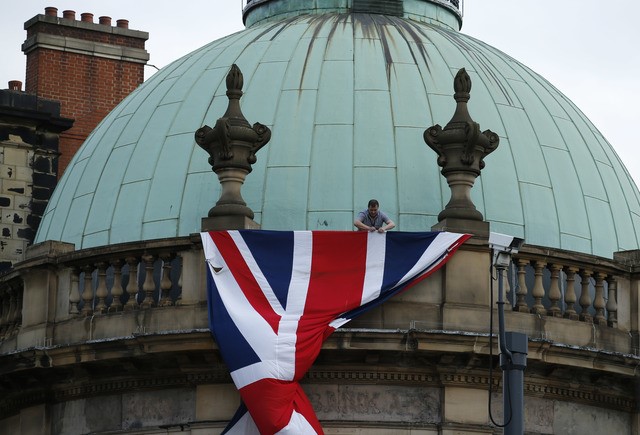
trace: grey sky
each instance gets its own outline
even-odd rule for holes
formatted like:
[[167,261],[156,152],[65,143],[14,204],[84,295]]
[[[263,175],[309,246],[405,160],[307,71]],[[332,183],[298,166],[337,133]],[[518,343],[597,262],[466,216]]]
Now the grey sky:
[[[614,147],[636,181],[640,183],[640,154],[636,132],[640,116],[640,53],[636,50],[640,37],[640,28],[636,22],[640,14],[640,3],[636,0],[465,0],[463,32],[479,39],[507,53],[542,75],[573,101],[597,127]],[[25,57],[19,49],[25,38],[23,23],[49,6],[58,7],[60,17],[66,8],[76,11],[78,19],[81,12],[92,12],[95,20],[102,15],[112,16],[113,20],[124,18],[129,20],[131,29],[148,31],[151,35],[146,47],[151,56],[150,64],[161,67],[208,42],[242,29],[241,0],[186,0],[182,2],[114,0],[63,0],[56,3],[49,0],[23,0],[5,8],[0,16],[2,65],[0,69],[0,88],[6,88],[8,80],[16,79],[24,81]],[[156,71],[147,67],[147,78]]]

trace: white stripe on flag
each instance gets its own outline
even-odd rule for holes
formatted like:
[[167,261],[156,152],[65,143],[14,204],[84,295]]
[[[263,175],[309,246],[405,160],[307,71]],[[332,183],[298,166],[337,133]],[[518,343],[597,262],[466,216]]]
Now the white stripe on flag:
[[291,417],[289,424],[282,429],[275,434],[277,435],[317,435],[317,432],[315,430],[303,415],[299,413],[294,410]]
[[386,233],[381,234],[376,232],[369,232],[367,237],[366,266],[361,301],[361,306],[377,298],[380,294],[384,271],[386,248]]
[[440,232],[424,252],[421,257],[411,269],[398,283],[398,286],[413,278],[422,275],[437,266],[442,258],[448,251],[449,247],[457,241],[461,236],[460,234],[445,232]]
[[292,274],[287,296],[286,309],[281,319],[275,345],[276,349],[277,379],[284,380],[293,380],[295,372],[297,334],[298,325],[305,308],[311,272],[313,235],[311,231],[295,231],[294,236],[294,245]]

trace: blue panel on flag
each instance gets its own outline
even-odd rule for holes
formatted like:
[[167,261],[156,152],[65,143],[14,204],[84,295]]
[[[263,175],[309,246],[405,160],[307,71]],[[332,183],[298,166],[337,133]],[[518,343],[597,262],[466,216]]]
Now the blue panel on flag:
[[261,361],[257,355],[233,322],[224,304],[221,299],[217,288],[209,270],[207,276],[207,289],[209,302],[208,307],[210,328],[214,335],[219,348],[227,365],[231,371],[259,362]]
[[292,271],[293,263],[293,250],[294,236],[293,232],[259,231],[247,230],[240,233],[251,252],[261,271],[269,283],[279,301],[285,309]]
[[395,286],[397,282],[405,276],[417,262],[427,249],[438,233],[433,232],[429,233],[419,232],[389,232],[386,238],[386,248],[384,274],[382,289],[387,289]]

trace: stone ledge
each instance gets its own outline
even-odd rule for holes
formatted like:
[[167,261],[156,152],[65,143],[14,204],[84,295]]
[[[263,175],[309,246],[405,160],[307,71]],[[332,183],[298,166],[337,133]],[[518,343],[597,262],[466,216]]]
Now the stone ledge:
[[36,49],[41,48],[105,58],[125,61],[137,63],[145,63],[150,59],[150,55],[146,50],[89,41],[68,37],[39,33],[27,39],[22,45],[22,51],[26,54]]
[[149,32],[114,26],[109,26],[91,22],[86,22],[79,20],[72,20],[59,17],[55,17],[42,14],[39,14],[24,23],[24,29],[27,30],[34,25],[38,23],[44,23],[92,31],[111,34],[140,39],[148,40],[149,36]]

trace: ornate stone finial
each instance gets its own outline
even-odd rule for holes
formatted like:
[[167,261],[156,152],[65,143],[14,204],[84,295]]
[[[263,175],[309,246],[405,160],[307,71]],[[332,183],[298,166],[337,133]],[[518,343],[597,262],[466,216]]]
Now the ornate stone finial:
[[252,171],[251,165],[256,162],[256,152],[269,142],[271,134],[270,128],[256,122],[252,127],[241,112],[239,100],[242,96],[243,76],[239,68],[233,64],[226,78],[227,90],[226,94],[229,100],[227,109],[223,117],[219,118],[213,128],[206,125],[197,130],[195,134],[195,142],[209,154],[209,162],[217,175],[222,187],[221,195],[215,206],[208,212],[208,218],[203,219],[203,230],[223,229],[256,228],[257,224],[252,221],[254,214],[244,201],[241,195],[241,187],[248,173]]
[[471,80],[466,70],[463,68],[458,71],[454,80],[454,98],[457,104],[454,115],[444,129],[439,125],[432,126],[424,131],[424,139],[428,146],[438,154],[438,165],[442,167],[441,173],[446,178],[451,191],[451,199],[444,209],[438,216],[439,223],[433,229],[445,229],[470,232],[474,232],[479,235],[488,232],[488,225],[480,225],[483,220],[483,216],[475,207],[471,199],[470,191],[485,165],[483,158],[496,149],[499,143],[499,136],[489,130],[481,132],[479,124],[473,121],[468,112],[467,103],[470,98]]

